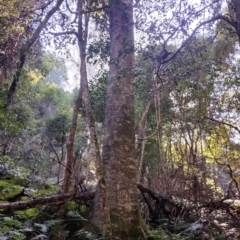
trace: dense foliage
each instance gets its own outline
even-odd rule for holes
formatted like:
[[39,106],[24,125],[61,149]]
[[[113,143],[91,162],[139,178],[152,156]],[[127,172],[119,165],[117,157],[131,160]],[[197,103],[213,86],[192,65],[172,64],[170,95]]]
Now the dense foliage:
[[[229,1],[203,1],[193,4],[188,1],[135,1],[134,8],[135,33],[134,94],[135,147],[139,170],[138,179],[139,203],[147,239],[238,239],[240,235],[240,170],[239,83],[239,47],[240,5],[239,0]],[[60,1],[0,1],[0,100],[0,239],[104,239],[90,222],[94,202],[93,197],[100,172],[96,160],[92,130],[94,125],[99,147],[104,141],[104,121],[106,126],[106,107],[109,72],[110,41],[108,31],[110,6],[104,1],[67,1],[55,8]],[[73,155],[70,173],[70,193],[62,192],[63,181],[66,177],[69,141],[74,125],[76,129],[72,151]],[[77,61],[78,56],[87,61],[88,82],[84,89],[82,63]],[[124,52],[120,52],[120,56],[125,56],[134,50],[126,44]],[[84,53],[76,53],[77,44],[86,48]],[[42,34],[30,41],[40,25]],[[45,22],[46,16],[54,8],[53,18]],[[78,79],[79,67],[81,71],[80,85],[75,83],[75,74]],[[11,91],[16,74],[19,78],[14,88],[14,95]],[[24,64],[19,67],[19,62],[24,51]],[[117,74],[119,79],[127,75],[124,71]],[[67,91],[70,83],[74,85],[74,91]],[[86,92],[90,94],[90,102],[87,102]],[[18,207],[29,201],[30,206]],[[112,92],[122,91],[115,87]],[[5,204],[16,204],[7,208]],[[78,112],[75,121],[73,113]],[[34,207],[34,200],[40,201]]]

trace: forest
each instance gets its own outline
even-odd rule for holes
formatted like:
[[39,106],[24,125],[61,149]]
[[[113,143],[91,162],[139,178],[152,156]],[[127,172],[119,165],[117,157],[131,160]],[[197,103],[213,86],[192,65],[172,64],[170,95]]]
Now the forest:
[[162,240],[240,240],[240,124],[239,120],[240,106],[240,0],[134,0],[0,0],[0,240],[35,240]]

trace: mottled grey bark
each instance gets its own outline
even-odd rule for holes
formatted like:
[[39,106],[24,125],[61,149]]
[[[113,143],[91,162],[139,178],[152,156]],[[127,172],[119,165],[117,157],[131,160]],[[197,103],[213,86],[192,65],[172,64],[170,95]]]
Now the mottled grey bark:
[[141,226],[141,221],[138,203],[137,180],[137,174],[138,170],[135,146],[134,115],[134,100],[133,77],[134,46],[133,25],[133,5],[132,0],[112,0],[110,3],[110,68],[108,85],[107,90],[107,95],[104,132],[103,149],[102,158],[107,188],[109,209],[110,213],[112,236],[121,239],[145,239]]

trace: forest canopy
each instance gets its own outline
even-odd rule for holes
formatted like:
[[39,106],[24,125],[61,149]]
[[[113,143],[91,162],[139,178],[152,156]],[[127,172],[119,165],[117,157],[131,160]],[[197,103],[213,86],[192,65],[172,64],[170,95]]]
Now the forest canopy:
[[123,240],[170,239],[238,239],[240,235],[240,131],[239,120],[240,80],[239,76],[240,0],[209,0],[192,2],[187,0],[168,1],[144,0],[135,1],[129,0],[40,0],[16,0],[6,1],[0,0],[0,212],[0,239],[119,239]]

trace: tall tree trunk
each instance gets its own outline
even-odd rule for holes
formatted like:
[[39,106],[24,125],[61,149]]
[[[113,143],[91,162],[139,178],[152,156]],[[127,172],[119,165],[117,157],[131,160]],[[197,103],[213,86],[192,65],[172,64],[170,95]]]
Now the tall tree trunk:
[[[163,91],[159,91],[155,90],[156,92],[156,94],[154,96],[154,101],[156,113],[156,119],[158,128],[157,131],[158,147],[158,151],[159,157],[157,165],[157,175],[158,179],[162,176],[163,172],[163,162],[162,145],[162,134],[161,117],[161,92]],[[157,80],[158,79],[154,78],[154,82],[153,83],[155,87],[155,89],[158,89],[159,87],[159,83],[158,85]]]
[[145,150],[146,142],[148,140],[144,139],[146,138],[147,118],[147,116],[151,105],[153,100],[153,98],[151,98],[147,103],[147,104],[140,120],[139,125],[138,142],[139,140],[138,154],[139,164],[138,177],[138,181],[139,183],[142,182],[144,176],[142,175],[143,171],[143,167]]
[[72,119],[71,127],[69,136],[67,144],[66,163],[65,172],[64,174],[63,187],[62,189],[63,193],[67,193],[69,190],[69,189],[71,182],[71,181],[73,162],[74,142],[76,133],[78,116],[79,110],[82,104],[82,89],[80,86],[78,94],[74,107]]
[[236,26],[236,29],[238,36],[240,42],[240,0],[232,0],[232,5],[233,3],[235,13],[235,17],[236,23],[235,22]]
[[78,38],[78,43],[80,58],[80,87],[78,96],[77,100],[75,104],[73,116],[72,121],[72,127],[70,133],[69,140],[67,146],[67,162],[65,171],[65,175],[63,187],[63,192],[65,193],[69,190],[72,173],[73,152],[74,140],[76,132],[77,122],[79,109],[80,109],[82,100],[84,101],[87,118],[87,124],[89,128],[90,132],[90,144],[92,156],[95,161],[96,168],[96,172],[98,183],[98,188],[95,195],[95,201],[94,212],[92,222],[101,229],[103,234],[111,236],[108,232],[109,227],[110,223],[110,219],[108,209],[106,189],[105,182],[103,175],[102,165],[100,152],[95,127],[95,123],[93,117],[92,109],[89,92],[88,83],[86,61],[86,49],[88,34],[88,29],[89,17],[86,13],[84,16],[82,11],[83,7],[83,1],[79,0],[77,4],[78,20],[78,30],[77,34]]
[[107,91],[106,109],[102,159],[104,168],[108,197],[109,210],[110,214],[112,235],[117,239],[145,239],[141,226],[141,220],[138,203],[137,180],[138,169],[135,148],[134,113],[133,67],[134,53],[133,18],[133,5],[132,0],[112,0],[110,3],[110,70]]
[[86,61],[86,48],[87,42],[89,17],[86,13],[85,16],[84,23],[85,25],[83,29],[83,15],[82,11],[83,7],[83,1],[79,0],[79,14],[78,33],[79,35],[78,44],[80,52],[81,68],[81,87],[83,90],[83,99],[85,106],[86,113],[87,119],[87,124],[89,128],[90,132],[90,151],[95,162],[96,170],[96,175],[98,182],[98,186],[95,198],[95,202],[94,211],[100,217],[97,222],[94,222],[97,218],[92,217],[92,221],[98,226],[102,229],[102,234],[112,236],[109,232],[109,228],[110,220],[108,208],[107,199],[106,186],[103,174],[102,164],[99,146],[97,137],[96,132],[95,125],[89,91],[88,84],[87,72]]

